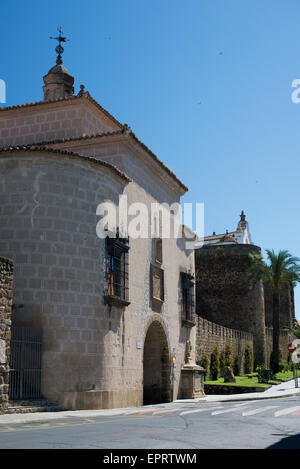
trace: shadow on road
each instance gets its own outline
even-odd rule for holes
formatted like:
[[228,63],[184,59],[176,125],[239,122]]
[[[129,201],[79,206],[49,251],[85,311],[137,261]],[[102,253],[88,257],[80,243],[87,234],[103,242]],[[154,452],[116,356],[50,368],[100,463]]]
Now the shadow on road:
[[295,434],[297,435],[290,436],[282,439],[278,442],[266,448],[269,449],[300,449],[300,434]]

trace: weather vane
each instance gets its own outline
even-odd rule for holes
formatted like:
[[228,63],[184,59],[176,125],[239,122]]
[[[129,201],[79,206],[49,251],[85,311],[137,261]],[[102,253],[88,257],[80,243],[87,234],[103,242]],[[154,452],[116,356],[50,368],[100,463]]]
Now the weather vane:
[[57,59],[57,63],[61,65],[62,61],[61,55],[64,51],[64,49],[61,44],[62,42],[66,42],[70,40],[63,36],[63,32],[61,27],[58,28],[59,36],[57,37],[50,37],[50,39],[52,39],[57,40],[59,44],[58,45],[55,49],[58,55]]

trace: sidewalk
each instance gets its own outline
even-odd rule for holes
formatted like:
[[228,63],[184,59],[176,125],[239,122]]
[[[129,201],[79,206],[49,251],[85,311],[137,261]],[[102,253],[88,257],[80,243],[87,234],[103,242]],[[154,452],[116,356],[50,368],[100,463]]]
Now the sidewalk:
[[0,415],[0,425],[22,424],[29,422],[47,421],[56,419],[73,418],[112,417],[112,416],[131,415],[135,414],[140,415],[151,413],[159,413],[176,411],[186,407],[191,407],[191,404],[199,406],[204,403],[242,401],[268,399],[296,396],[300,396],[300,378],[299,381],[299,387],[295,389],[295,381],[293,380],[273,386],[269,389],[263,392],[236,394],[232,395],[208,395],[202,398],[192,399],[177,400],[171,403],[157,404],[149,406],[111,409],[89,410],[66,411],[48,412],[42,412],[19,414],[8,414]]

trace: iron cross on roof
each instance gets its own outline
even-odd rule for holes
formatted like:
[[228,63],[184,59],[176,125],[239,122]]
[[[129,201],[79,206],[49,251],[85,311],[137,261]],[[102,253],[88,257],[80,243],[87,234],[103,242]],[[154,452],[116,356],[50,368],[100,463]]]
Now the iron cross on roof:
[[62,63],[61,55],[64,51],[64,49],[61,44],[62,42],[66,42],[70,40],[63,36],[63,32],[61,27],[58,28],[59,36],[57,37],[50,37],[50,39],[52,39],[57,40],[59,44],[58,45],[55,49],[58,55],[57,59],[57,63]]

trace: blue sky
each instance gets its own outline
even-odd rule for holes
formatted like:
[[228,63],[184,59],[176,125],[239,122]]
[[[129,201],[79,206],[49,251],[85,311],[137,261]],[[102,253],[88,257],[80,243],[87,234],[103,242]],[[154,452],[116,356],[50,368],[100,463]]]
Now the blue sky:
[[[71,41],[65,45],[64,63],[75,78],[75,92],[82,83],[95,99],[123,123],[127,122],[140,139],[190,188],[184,202],[205,202],[205,234],[235,229],[241,210],[245,210],[254,242],[264,249],[288,249],[292,254],[300,256],[298,238],[300,231],[299,203],[300,105],[292,102],[292,81],[300,77],[300,2],[296,0],[133,0],[44,1],[40,0],[16,0],[1,5],[1,61],[0,78],[7,82],[7,105],[42,100],[42,77],[56,61],[55,42],[48,38],[55,35],[60,24]],[[300,320],[300,285],[296,289],[296,316]]]

